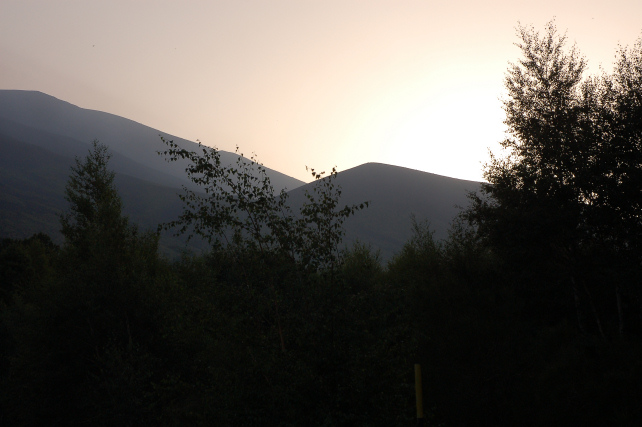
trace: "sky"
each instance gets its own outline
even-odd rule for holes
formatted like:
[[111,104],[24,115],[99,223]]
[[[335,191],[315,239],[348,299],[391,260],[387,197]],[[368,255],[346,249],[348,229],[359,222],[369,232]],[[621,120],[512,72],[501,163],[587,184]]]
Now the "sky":
[[387,163],[461,179],[482,180],[482,166],[504,137],[503,82],[509,63],[519,60],[517,24],[532,25],[541,32],[551,19],[588,60],[590,75],[612,70],[618,45],[632,45],[642,34],[642,1],[638,0],[483,0],[200,0],[0,0],[0,89],[37,90],[76,105],[122,116],[170,134],[233,152],[237,145],[246,156],[254,152],[264,165],[307,182],[312,179],[305,167],[343,170],[368,162]]

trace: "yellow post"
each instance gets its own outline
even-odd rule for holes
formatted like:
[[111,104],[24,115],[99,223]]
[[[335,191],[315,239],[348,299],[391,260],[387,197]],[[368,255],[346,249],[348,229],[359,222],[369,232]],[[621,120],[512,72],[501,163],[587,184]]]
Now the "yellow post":
[[421,368],[421,364],[415,364],[415,381],[416,399],[417,421],[417,426],[423,426],[424,424],[423,402],[422,381]]

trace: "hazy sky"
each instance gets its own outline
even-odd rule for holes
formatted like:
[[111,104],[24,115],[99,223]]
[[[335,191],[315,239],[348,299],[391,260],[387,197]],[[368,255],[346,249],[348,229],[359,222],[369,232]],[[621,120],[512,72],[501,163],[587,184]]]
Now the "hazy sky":
[[305,167],[346,169],[367,162],[382,162],[464,179],[481,180],[481,164],[487,160],[488,148],[495,149],[504,129],[500,99],[503,92],[503,78],[509,62],[519,59],[515,31],[518,21],[541,29],[554,16],[558,26],[589,60],[590,72],[599,72],[599,64],[610,72],[618,43],[631,46],[642,34],[642,0],[526,0],[414,0],[410,1],[292,0],[175,1],[147,0],[0,0],[0,89],[38,90],[79,106],[120,115],[171,134],[234,152],[237,143],[246,155],[254,151],[265,165],[309,182]]

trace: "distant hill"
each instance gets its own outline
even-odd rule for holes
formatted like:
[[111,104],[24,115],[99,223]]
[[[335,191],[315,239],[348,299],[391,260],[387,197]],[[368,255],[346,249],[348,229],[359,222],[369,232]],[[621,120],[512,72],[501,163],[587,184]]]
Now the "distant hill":
[[[66,210],[68,205],[63,196],[73,159],[25,142],[14,139],[3,134],[0,127],[0,194],[0,238],[26,238],[38,232],[44,232],[49,235],[58,243],[62,243],[62,237],[60,233],[59,214]],[[180,191],[175,187],[161,185],[120,173],[116,173],[115,184],[123,200],[124,214],[143,229],[156,229],[157,224],[175,219],[182,210],[182,205],[176,194]],[[161,250],[171,256],[179,254],[186,246],[185,239],[174,237],[169,233],[164,233],[161,240]],[[199,251],[204,246],[195,241],[189,245],[190,250]]]
[[[75,157],[85,157],[92,141],[98,139],[109,147],[112,157],[109,167],[116,172],[116,185],[124,203],[124,213],[143,229],[155,229],[158,224],[175,219],[183,208],[177,196],[181,185],[189,185],[183,165],[165,162],[155,151],[165,148],[158,136],[161,132],[124,118],[101,112],[83,109],[39,92],[0,90],[0,237],[24,238],[42,230],[59,242],[63,241],[59,232],[58,215],[65,210],[64,189]],[[438,239],[446,237],[449,224],[459,211],[458,206],[467,206],[466,192],[478,190],[480,183],[455,179],[400,167],[374,163],[368,163],[339,173],[336,182],[342,189],[341,205],[370,201],[370,206],[347,221],[345,241],[348,245],[357,240],[380,250],[383,260],[389,260],[411,236],[412,214],[420,221],[428,220]],[[292,207],[300,206],[305,199],[304,192],[312,186],[268,168],[268,174],[276,189],[288,188]],[[172,237],[169,233],[162,237],[161,244],[165,254],[177,254],[185,245],[184,239]],[[197,144],[169,135],[165,136],[193,150]],[[234,153],[223,153],[224,161],[234,162],[237,157]],[[196,242],[190,247],[195,250],[204,247]]]
[[[412,215],[419,221],[427,221],[435,234],[435,239],[443,239],[447,237],[450,224],[456,215],[460,212],[460,208],[468,205],[467,192],[479,190],[479,182],[461,180],[401,167],[377,163],[367,163],[338,173],[336,183],[342,189],[341,206],[369,201],[371,205],[346,221],[346,235],[344,241],[348,245],[357,240],[380,250],[383,260],[389,260],[412,235]],[[313,182],[291,191],[290,195],[293,205],[298,205],[304,202],[304,192],[311,189]]]
[[[84,158],[95,139],[108,146],[112,156],[109,167],[116,172],[116,185],[124,201],[124,213],[144,229],[155,229],[158,224],[175,219],[181,211],[182,205],[177,195],[182,185],[193,186],[186,176],[185,163],[175,162],[169,163],[155,152],[167,148],[160,139],[159,134],[178,143],[184,148],[194,150],[198,145],[115,115],[81,108],[39,92],[27,91],[0,90],[0,237],[23,238],[40,231],[45,232],[61,243],[58,216],[68,206],[64,198],[64,189],[75,157]],[[267,172],[276,189],[299,187],[304,182],[268,168]],[[175,253],[185,246],[185,239],[172,237],[168,232],[160,241],[166,253]],[[234,163],[238,157],[235,153],[221,152],[223,162]],[[198,242],[190,245],[191,249],[198,249]]]
[[[24,141],[56,152],[63,146],[65,155],[76,155],[79,150],[85,154],[91,143],[95,139],[108,146],[114,154],[112,166],[115,170],[138,178],[165,185],[171,182],[178,186],[188,183],[185,172],[185,163],[179,162],[168,163],[156,152],[166,148],[159,135],[176,142],[188,150],[196,150],[197,144],[113,114],[81,108],[41,92],[13,90],[0,90],[0,131],[20,141]],[[305,183],[304,182],[268,168],[267,172],[275,188],[279,191],[283,188],[293,189]],[[233,164],[238,157],[235,153],[222,152],[222,163]],[[80,150],[77,144],[86,144],[86,149]],[[128,159],[128,165],[120,164],[124,159]],[[166,175],[171,175],[174,179],[168,180]]]

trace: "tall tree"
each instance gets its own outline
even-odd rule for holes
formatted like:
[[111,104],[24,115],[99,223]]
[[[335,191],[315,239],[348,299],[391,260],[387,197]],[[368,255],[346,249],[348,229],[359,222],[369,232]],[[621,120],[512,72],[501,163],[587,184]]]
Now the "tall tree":
[[153,370],[148,349],[157,338],[158,317],[153,306],[146,302],[157,296],[152,292],[157,263],[157,237],[155,233],[140,233],[122,213],[122,203],[114,184],[114,173],[108,169],[109,154],[107,147],[95,141],[86,158],[78,159],[71,171],[66,190],[69,210],[60,217],[65,244],[54,260],[55,274],[43,276],[24,290],[6,315],[9,335],[13,341],[9,370],[4,386],[13,391],[2,396],[4,408],[9,408],[7,419],[17,425],[36,425],[44,423],[56,425],[75,425],[84,424],[107,425],[150,424],[143,421],[152,412],[149,398],[152,386],[149,380]]
[[75,254],[81,259],[96,261],[92,268],[101,265],[113,272],[136,269],[132,263],[151,259],[156,255],[158,237],[153,232],[139,233],[137,226],[129,223],[129,219],[122,213],[122,202],[114,183],[115,173],[107,168],[111,155],[107,147],[95,140],[90,151],[84,159],[76,158],[66,188],[65,194],[70,209],[60,217],[61,231],[65,239],[66,250]]
[[600,179],[599,185],[595,186],[594,190],[599,207],[607,212],[609,221],[608,238],[619,242],[621,248],[640,247],[642,202],[641,192],[642,188],[642,37],[632,48],[621,47],[618,53],[614,73],[604,79],[604,88],[602,93],[603,115],[607,124],[604,141],[608,142],[602,145],[600,155],[600,170],[595,173]]
[[[575,49],[565,50],[566,36],[558,34],[554,22],[549,22],[543,37],[531,27],[518,27],[523,58],[510,66],[505,79],[507,94],[504,104],[508,136],[501,144],[505,152],[493,156],[485,168],[481,195],[472,195],[472,204],[466,215],[477,227],[482,237],[508,264],[533,297],[543,298],[548,304],[566,306],[570,295],[575,302],[578,323],[583,331],[589,328],[604,336],[606,327],[601,319],[598,301],[613,297],[613,288],[617,295],[621,331],[623,315],[619,307],[621,299],[618,273],[611,267],[614,262],[639,265],[639,252],[631,253],[639,238],[642,180],[636,179],[642,172],[642,146],[640,142],[640,48],[621,50],[619,62],[612,76],[584,78],[586,62]],[[619,254],[627,252],[625,261]],[[586,325],[590,317],[592,326]]]
[[583,170],[592,140],[583,137],[581,130],[581,89],[582,75],[586,65],[575,49],[565,53],[565,36],[559,36],[553,23],[549,23],[543,38],[532,28],[518,27],[521,42],[516,45],[522,50],[523,58],[509,68],[504,82],[509,96],[504,102],[505,120],[509,136],[500,143],[505,153],[493,155],[485,167],[484,176],[488,183],[482,185],[482,196],[474,196],[472,206],[468,213],[469,218],[475,222],[488,243],[500,251],[504,258],[519,260],[524,264],[540,265],[556,251],[555,257],[572,255],[580,230],[582,206],[578,179],[584,175]]
[[103,244],[115,244],[119,237],[126,233],[128,221],[122,214],[122,202],[114,186],[114,172],[106,168],[111,156],[106,146],[95,140],[92,149],[84,160],[77,157],[65,190],[65,197],[69,204],[69,211],[61,216],[62,233],[66,240],[67,245],[74,246],[84,252],[95,246],[98,240],[102,240]]

